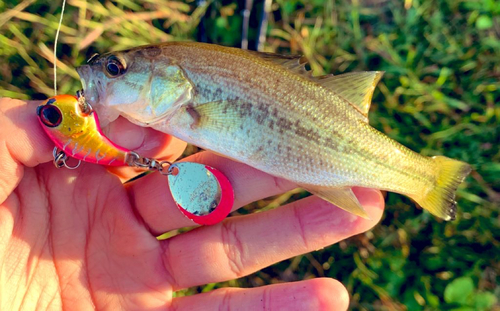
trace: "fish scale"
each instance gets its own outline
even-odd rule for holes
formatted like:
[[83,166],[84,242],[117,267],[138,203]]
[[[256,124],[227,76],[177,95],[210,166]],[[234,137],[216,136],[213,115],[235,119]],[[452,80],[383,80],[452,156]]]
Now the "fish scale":
[[[442,157],[427,158],[412,151],[371,127],[366,120],[374,88],[381,76],[380,72],[358,72],[336,76],[312,77],[298,57],[254,52],[206,44],[174,42],[105,54],[93,59],[89,64],[78,68],[88,101],[107,119],[122,115],[137,124],[152,127],[198,146],[247,164],[270,174],[293,181],[313,193],[353,213],[367,217],[366,213],[350,190],[352,186],[376,188],[407,195],[435,215],[448,220],[455,217],[455,190],[471,170],[466,163]],[[118,75],[112,76],[106,69],[111,60],[116,63],[117,58],[122,67]]]

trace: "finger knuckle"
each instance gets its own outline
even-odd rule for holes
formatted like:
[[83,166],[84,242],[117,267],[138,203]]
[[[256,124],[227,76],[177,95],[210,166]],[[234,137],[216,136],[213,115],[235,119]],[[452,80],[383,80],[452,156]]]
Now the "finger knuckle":
[[245,246],[238,235],[237,228],[233,222],[226,221],[222,223],[221,228],[221,235],[222,247],[225,254],[227,258],[229,268],[233,274],[234,273],[235,277],[240,277],[244,275],[244,268],[245,266],[244,261],[245,255],[247,251]]

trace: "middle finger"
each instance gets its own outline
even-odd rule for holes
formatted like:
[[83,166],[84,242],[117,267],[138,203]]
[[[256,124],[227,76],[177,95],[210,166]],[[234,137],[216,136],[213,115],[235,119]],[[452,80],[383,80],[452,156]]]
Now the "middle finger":
[[[133,206],[149,229],[154,234],[161,234],[168,231],[183,227],[196,225],[193,221],[184,216],[177,207],[170,193],[167,178],[160,174],[151,174],[126,185],[130,200]],[[239,208],[249,203],[274,195],[280,194],[298,187],[290,182],[270,175],[244,164],[227,159],[209,152],[201,152],[184,159],[188,161],[200,163],[211,166],[222,172],[230,181],[234,189],[235,201],[232,210]]]
[[379,190],[358,188],[354,190],[360,202],[370,215],[371,221],[354,215],[314,196],[309,197],[270,211],[243,216],[229,218],[215,226],[202,227],[161,242],[164,250],[163,261],[174,281],[174,290],[209,283],[224,281],[241,277],[285,259],[322,248],[369,229],[379,221],[384,204],[382,196]]

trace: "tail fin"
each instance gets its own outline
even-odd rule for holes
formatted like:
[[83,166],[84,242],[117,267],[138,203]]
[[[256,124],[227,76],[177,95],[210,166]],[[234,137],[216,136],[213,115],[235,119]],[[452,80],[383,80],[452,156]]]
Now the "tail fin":
[[456,210],[455,193],[459,185],[471,171],[471,168],[469,164],[442,156],[436,156],[431,159],[435,162],[438,169],[436,181],[434,188],[430,189],[423,198],[417,199],[414,198],[417,203],[423,208],[427,210],[432,214],[446,220],[454,220],[456,215]]

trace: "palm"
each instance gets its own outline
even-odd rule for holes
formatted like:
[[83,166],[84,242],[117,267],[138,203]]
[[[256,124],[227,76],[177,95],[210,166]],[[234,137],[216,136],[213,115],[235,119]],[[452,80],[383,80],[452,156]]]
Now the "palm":
[[[204,227],[174,237],[166,241],[158,241],[154,235],[193,224],[176,209],[169,194],[166,179],[158,174],[152,174],[133,183],[124,186],[116,176],[96,165],[84,165],[75,171],[55,169],[51,163],[35,165],[49,160],[51,144],[40,136],[30,117],[23,116],[32,109],[14,101],[15,113],[5,107],[10,103],[0,102],[4,112],[0,117],[11,122],[0,133],[6,141],[6,148],[0,150],[4,176],[0,177],[0,223],[2,267],[3,283],[8,282],[11,288],[8,294],[2,293],[2,310],[22,306],[82,308],[115,309],[149,309],[169,307],[183,309],[208,309],[221,307],[247,309],[266,307],[270,309],[308,309],[321,303],[325,309],[346,309],[346,290],[338,283],[328,279],[319,279],[245,290],[223,289],[200,295],[172,299],[173,291],[192,286],[236,278],[251,273],[275,262],[328,245],[369,228],[375,223],[354,217],[316,198],[311,197],[279,209],[242,217],[231,217],[219,225]],[[292,184],[279,180],[241,164],[232,162],[208,153],[203,153],[191,159],[221,169],[231,180],[235,189],[236,207],[293,188]],[[362,205],[380,207],[382,203],[378,193],[370,190],[357,190]],[[373,219],[379,219],[382,210],[368,207]],[[25,130],[20,135],[27,139],[13,137],[14,127]],[[24,153],[27,140],[29,147],[39,152]],[[296,298],[304,302],[298,306]]]
[[[99,167],[89,165],[79,171],[57,170],[51,165],[43,165],[35,169],[27,170],[21,183],[15,192],[20,199],[18,211],[23,211],[25,224],[18,233],[19,242],[39,247],[30,251],[40,254],[41,262],[32,273],[34,282],[48,285],[53,290],[44,292],[49,297],[56,297],[63,305],[67,305],[79,298],[85,297],[79,304],[94,305],[98,308],[124,306],[142,309],[153,306],[165,305],[170,301],[172,289],[168,282],[167,272],[162,266],[162,252],[159,243],[133,215],[126,193],[119,180]],[[38,180],[34,186],[33,180]],[[72,183],[67,182],[74,179]]]

